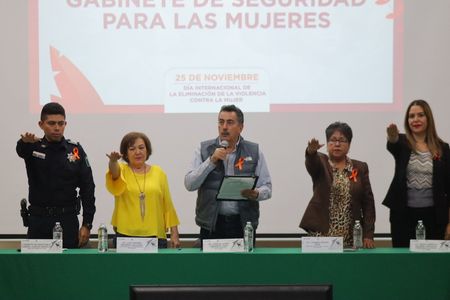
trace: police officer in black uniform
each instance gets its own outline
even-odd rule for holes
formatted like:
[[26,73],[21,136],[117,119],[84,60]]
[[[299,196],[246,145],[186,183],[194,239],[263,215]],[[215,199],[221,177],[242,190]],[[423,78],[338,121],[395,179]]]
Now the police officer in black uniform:
[[[35,239],[52,239],[52,230],[56,222],[60,222],[63,229],[63,247],[68,248],[83,247],[88,241],[95,211],[94,183],[91,169],[86,154],[80,144],[64,138],[64,131],[66,124],[65,110],[60,104],[53,102],[47,104],[42,108],[39,126],[44,132],[44,138],[38,138],[32,133],[27,132],[21,135],[21,139],[17,143],[16,150],[19,156],[25,160],[29,187],[29,215],[28,238]],[[77,219],[82,203],[83,219],[81,229]]]

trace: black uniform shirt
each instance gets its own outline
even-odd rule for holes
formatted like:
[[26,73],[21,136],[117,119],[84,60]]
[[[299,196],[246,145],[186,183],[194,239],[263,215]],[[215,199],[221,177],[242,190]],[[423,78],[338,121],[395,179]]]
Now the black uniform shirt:
[[92,224],[95,208],[95,200],[94,193],[95,185],[93,179],[92,171],[88,161],[87,156],[80,144],[63,138],[60,142],[50,142],[44,137],[41,141],[33,143],[24,143],[21,139],[17,143],[16,150],[19,156],[25,160],[29,187],[29,201],[31,205],[42,207],[75,207],[77,203],[77,188],[79,188],[79,193],[83,208],[83,224]]

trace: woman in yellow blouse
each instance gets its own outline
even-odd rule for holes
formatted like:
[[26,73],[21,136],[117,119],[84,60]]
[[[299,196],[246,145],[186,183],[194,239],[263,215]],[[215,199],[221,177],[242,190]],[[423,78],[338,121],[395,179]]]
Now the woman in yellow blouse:
[[[177,249],[180,245],[178,229],[179,222],[177,214],[172,202],[166,175],[159,166],[146,163],[152,152],[150,140],[145,134],[138,132],[130,132],[123,137],[120,147],[120,153],[115,151],[107,155],[109,159],[109,166],[106,176],[106,186],[108,190],[115,198],[115,206],[112,218],[112,224],[118,237],[157,237],[161,248],[167,248],[167,239],[166,232],[170,228],[171,246]],[[119,162],[121,158],[126,162]]]

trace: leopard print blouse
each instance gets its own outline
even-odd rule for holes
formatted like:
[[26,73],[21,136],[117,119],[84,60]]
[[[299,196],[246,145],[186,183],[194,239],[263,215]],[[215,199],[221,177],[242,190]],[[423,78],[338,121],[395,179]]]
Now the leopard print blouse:
[[329,212],[330,212],[329,229],[328,233],[312,232],[308,234],[315,236],[343,236],[344,247],[348,248],[353,246],[353,238],[352,229],[353,219],[351,211],[351,205],[350,182],[349,175],[351,172],[353,167],[350,159],[347,156],[346,160],[346,164],[343,170],[340,170],[334,167],[333,163],[329,161],[332,168],[333,176],[333,183],[331,187]]

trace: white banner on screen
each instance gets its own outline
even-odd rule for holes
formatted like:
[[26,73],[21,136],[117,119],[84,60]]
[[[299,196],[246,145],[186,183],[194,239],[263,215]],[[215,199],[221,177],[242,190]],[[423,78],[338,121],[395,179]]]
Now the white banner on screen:
[[168,93],[167,101],[165,103],[165,112],[217,112],[222,105],[227,104],[234,104],[238,103],[239,107],[245,111],[258,112],[266,112],[270,111],[268,91],[269,87],[268,77],[263,69],[236,69],[175,69],[168,72],[166,79],[166,89]]
[[216,112],[222,104],[235,104],[247,111],[261,112],[270,111],[272,105],[333,104],[388,104],[394,101],[394,18],[386,17],[395,10],[393,1],[341,0],[165,0],[36,0],[37,26],[39,69],[36,79],[40,104],[53,99],[63,103],[80,99],[94,106],[156,106],[167,112]]

